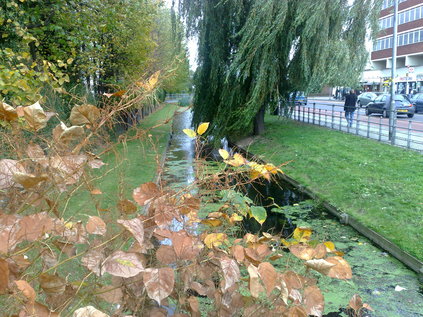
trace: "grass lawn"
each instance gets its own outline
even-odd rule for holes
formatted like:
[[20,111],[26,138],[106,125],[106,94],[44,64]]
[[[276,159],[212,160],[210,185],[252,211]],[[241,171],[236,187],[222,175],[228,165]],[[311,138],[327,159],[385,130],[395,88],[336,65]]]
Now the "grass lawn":
[[[148,140],[148,136],[143,136],[125,143],[118,143],[111,152],[104,155],[102,159],[106,165],[94,172],[95,176],[102,176],[98,180],[90,183],[91,189],[87,189],[87,183],[72,195],[67,205],[65,203],[63,217],[66,219],[79,215],[75,218],[84,219],[84,215],[101,215],[102,212],[115,212],[117,202],[121,199],[132,199],[132,193],[133,189],[146,182],[152,181],[157,171],[157,161],[161,156],[166,147],[169,133],[171,130],[171,122],[153,129],[149,131],[151,143]],[[140,123],[140,129],[145,130],[163,122],[173,116],[173,115],[178,106],[170,104],[165,106],[149,116]],[[94,188],[99,189],[103,193],[99,195],[91,195],[90,190]]]
[[353,135],[292,121],[287,121],[271,116],[266,116],[266,133],[254,141],[248,150],[277,165],[293,160],[287,165],[282,167],[285,173],[309,188],[321,197],[384,236],[411,254],[423,261],[423,155]]

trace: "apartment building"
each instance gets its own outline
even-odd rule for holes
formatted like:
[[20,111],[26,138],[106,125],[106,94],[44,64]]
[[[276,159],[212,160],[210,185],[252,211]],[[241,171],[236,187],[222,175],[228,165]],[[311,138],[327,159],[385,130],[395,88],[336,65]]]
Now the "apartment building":
[[[398,13],[397,69],[396,90],[400,93],[411,93],[414,91],[423,92],[423,0],[399,0]],[[379,20],[380,30],[373,44],[371,55],[371,62],[362,77],[362,84],[365,90],[376,91],[385,91],[389,89],[389,83],[391,78],[393,36],[393,14],[394,9],[392,0],[384,0],[380,13]]]

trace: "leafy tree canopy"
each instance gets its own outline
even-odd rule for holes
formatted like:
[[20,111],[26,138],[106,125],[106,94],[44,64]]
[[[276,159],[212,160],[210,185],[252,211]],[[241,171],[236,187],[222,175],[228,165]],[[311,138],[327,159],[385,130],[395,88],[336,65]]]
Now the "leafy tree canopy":
[[213,133],[218,137],[243,134],[251,129],[254,119],[261,114],[259,120],[263,121],[264,107],[273,106],[286,99],[290,92],[301,91],[317,91],[327,84],[350,85],[356,84],[367,60],[368,54],[364,48],[367,29],[376,30],[375,23],[381,0],[355,0],[350,5],[348,0],[323,0],[319,1],[299,0],[263,0],[259,1],[247,0],[216,1],[212,0],[180,0],[179,5],[180,10],[185,15],[190,32],[199,35],[199,66],[195,76],[194,122],[211,121],[213,125]]

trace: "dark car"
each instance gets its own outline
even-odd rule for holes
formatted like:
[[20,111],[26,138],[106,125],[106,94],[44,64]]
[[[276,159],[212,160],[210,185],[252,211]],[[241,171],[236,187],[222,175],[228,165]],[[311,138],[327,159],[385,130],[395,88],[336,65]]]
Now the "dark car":
[[[385,118],[389,117],[390,99],[390,94],[382,94],[377,97],[371,102],[367,105],[366,112],[366,116],[374,113],[381,114]],[[414,115],[416,107],[414,106],[406,95],[397,94],[395,97],[395,109],[398,115],[405,114],[411,119]]]
[[360,107],[367,106],[369,102],[370,102],[376,98],[377,96],[381,94],[382,93],[369,92],[365,92],[361,94],[360,94],[357,99],[357,106]]
[[416,94],[410,99],[413,104],[415,105],[416,109],[415,113],[421,112],[419,113],[422,113],[423,111],[423,93],[420,93]]

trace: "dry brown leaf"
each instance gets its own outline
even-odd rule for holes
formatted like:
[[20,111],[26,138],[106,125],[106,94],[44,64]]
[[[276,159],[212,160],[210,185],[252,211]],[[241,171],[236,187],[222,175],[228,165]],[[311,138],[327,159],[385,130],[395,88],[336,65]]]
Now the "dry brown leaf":
[[103,267],[104,258],[103,254],[100,250],[96,249],[92,249],[94,250],[91,250],[82,257],[81,262],[87,268],[98,276],[101,276],[105,271]]
[[18,172],[25,173],[25,169],[22,164],[15,160],[7,159],[3,159],[1,160],[0,161],[0,190],[3,190],[8,189],[16,185],[15,181],[13,179],[13,175]]
[[308,315],[304,308],[299,306],[294,306],[290,308],[288,312],[287,317],[308,317]]
[[2,259],[0,259],[0,295],[5,293],[8,287],[9,281],[9,266],[8,262]]
[[143,278],[146,290],[149,297],[155,300],[160,304],[162,300],[169,296],[173,290],[174,284],[174,273],[172,268],[167,267],[165,268],[154,268],[146,269],[143,273]]
[[240,245],[234,245],[231,249],[232,254],[239,264],[243,262],[245,258],[244,247],[243,247]]
[[136,212],[137,211],[137,207],[134,203],[129,200],[120,200],[117,205],[118,210],[123,213],[126,214],[132,214]]
[[59,313],[53,312],[46,306],[37,302],[31,302],[27,303],[24,310],[20,312],[19,317],[60,317]]
[[64,143],[62,144],[67,144],[71,142],[72,141],[77,141],[81,139],[85,136],[85,132],[83,127],[81,126],[72,126],[68,128],[62,121],[60,124],[56,126],[53,130],[53,139],[57,142]]
[[26,151],[28,157],[32,159],[45,158],[45,155],[43,150],[40,145],[36,144],[30,143],[27,148]]
[[14,282],[17,286],[17,287],[23,294],[28,300],[30,303],[34,303],[35,302],[36,294],[34,290],[31,285],[27,282],[23,280],[18,280]]
[[363,308],[363,302],[361,298],[358,294],[354,294],[350,301],[349,302],[349,307],[351,307],[356,313],[360,312],[358,311]]
[[327,253],[327,251],[326,247],[322,242],[315,247],[315,251],[314,258],[316,259],[320,259],[325,257]]
[[305,265],[325,275],[328,275],[330,270],[335,264],[329,262],[324,259],[317,259],[313,260],[310,260],[305,262]]
[[173,246],[163,245],[162,244],[156,252],[156,256],[157,260],[164,264],[168,265],[176,262],[176,255]]
[[270,294],[276,286],[278,277],[278,275],[273,265],[267,262],[264,262],[259,264],[258,268],[258,272],[260,277],[263,282],[264,286],[265,286],[267,295],[270,296]]
[[100,217],[94,216],[90,216],[86,225],[86,230],[91,234],[102,235],[106,234],[107,228],[106,229],[106,224]]
[[45,233],[50,233],[55,226],[53,221],[45,211],[41,213],[34,214],[25,216],[19,221],[19,229],[16,234],[17,240],[20,241],[26,240],[31,241],[36,241],[41,237],[45,235]]
[[121,251],[116,251],[104,262],[104,271],[112,275],[126,278],[134,276],[138,274],[143,271],[144,271],[144,267],[140,259],[136,253],[128,253]]
[[21,172],[17,172],[13,174],[13,179],[15,182],[20,184],[26,189],[32,188],[45,181],[48,180],[48,175],[44,174],[38,175],[23,173]]
[[72,124],[76,126],[81,125],[88,124],[93,125],[97,120],[100,116],[100,110],[96,107],[93,105],[87,104],[83,104],[85,105],[78,105],[73,107],[71,111],[70,117],[69,119]]
[[75,311],[72,316],[73,317],[108,317],[110,316],[100,311],[92,306],[85,306],[87,307],[80,308]]
[[227,257],[224,257],[219,259],[220,264],[223,274],[225,282],[224,286],[222,290],[224,292],[237,283],[241,277],[239,268],[236,261]]
[[315,286],[310,286],[304,289],[304,303],[307,314],[310,315],[318,317],[322,317],[324,310],[324,297],[320,290],[317,286],[313,285]]
[[45,127],[46,126],[49,119],[49,117],[44,111],[39,102],[36,102],[36,103],[30,106],[26,107],[23,108],[25,121],[31,129],[37,131]]
[[127,220],[117,220],[117,224],[118,223],[125,227],[134,237],[138,242],[141,247],[143,246],[144,242],[144,229],[143,222],[138,218],[133,218],[135,219]]
[[249,274],[249,289],[251,294],[254,298],[258,298],[260,293],[265,292],[265,288],[261,285],[259,275],[258,269],[254,265],[250,264],[247,269]]
[[307,245],[297,244],[289,246],[289,249],[291,253],[300,259],[305,260],[309,260],[313,259],[316,253],[315,249]]
[[151,182],[149,182],[139,186],[138,188],[134,189],[133,193],[133,197],[135,201],[136,202],[141,206],[143,206],[147,204],[150,200],[155,198],[161,195],[161,191],[160,190],[156,184]]
[[335,264],[333,267],[331,267],[327,275],[328,276],[333,278],[344,279],[351,279],[352,277],[352,271],[350,266],[346,260],[341,257],[337,256],[333,256],[335,257],[329,257],[325,259],[328,262]]
[[97,296],[112,304],[119,304],[122,302],[123,294],[121,287],[107,286],[96,291],[96,296]]
[[199,303],[197,298],[193,296],[190,296],[187,300],[189,306],[189,310],[191,314],[191,317],[201,317],[201,314],[199,310]]
[[61,252],[65,253],[66,255],[70,257],[76,255],[76,250],[75,245],[69,242],[63,242],[59,240],[54,240],[53,243],[60,251]]
[[173,247],[176,255],[179,260],[193,260],[197,257],[203,246],[197,241],[192,237],[188,235],[186,231],[182,230],[177,232],[173,232],[171,238]]
[[66,285],[66,280],[57,275],[58,274],[52,275],[44,273],[46,274],[40,274],[39,279],[40,285],[44,292],[49,296],[56,296],[61,294],[65,291]]
[[0,101],[0,120],[7,121],[13,121],[17,119],[18,119],[18,115],[16,109],[9,105],[5,103]]

